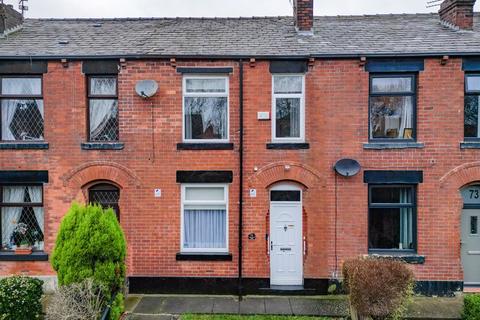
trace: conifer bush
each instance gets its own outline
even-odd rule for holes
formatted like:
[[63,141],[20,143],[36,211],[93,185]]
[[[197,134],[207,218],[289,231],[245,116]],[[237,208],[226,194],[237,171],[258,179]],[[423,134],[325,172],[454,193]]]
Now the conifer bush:
[[113,209],[104,210],[99,205],[85,205],[73,204],[61,223],[55,246],[52,255],[52,266],[57,273],[60,286],[78,283],[90,278],[107,290],[106,296],[110,297],[123,289],[125,278],[126,241],[122,230]]
[[463,312],[462,317],[463,320],[480,320],[480,294],[467,294],[464,298],[464,308]]

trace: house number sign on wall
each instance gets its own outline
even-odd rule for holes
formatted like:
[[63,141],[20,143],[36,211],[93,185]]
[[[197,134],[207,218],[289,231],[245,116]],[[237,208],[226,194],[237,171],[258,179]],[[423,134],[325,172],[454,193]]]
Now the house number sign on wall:
[[462,189],[462,196],[465,204],[476,204],[480,205],[480,186],[470,186],[470,187]]

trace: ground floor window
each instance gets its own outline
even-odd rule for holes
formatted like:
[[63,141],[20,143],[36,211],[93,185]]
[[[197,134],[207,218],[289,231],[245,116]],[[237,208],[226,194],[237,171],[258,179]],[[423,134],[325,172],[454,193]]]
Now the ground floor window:
[[416,201],[415,186],[409,185],[399,185],[395,186],[385,185],[371,185],[369,189],[369,250],[401,250],[412,251],[416,250]]
[[98,184],[93,186],[89,189],[89,202],[91,203],[98,204],[104,208],[104,209],[111,208],[113,209],[118,219],[120,219],[120,215],[119,206],[120,190],[115,186],[107,183]]
[[181,215],[182,225],[182,235],[181,246],[182,252],[228,252],[228,189],[227,185],[208,185],[182,185],[182,211]]
[[33,247],[34,250],[43,250],[44,246],[44,219],[43,196],[43,187],[40,185],[9,185],[7,186],[0,186],[1,228],[2,250],[10,251],[21,245],[27,245]]

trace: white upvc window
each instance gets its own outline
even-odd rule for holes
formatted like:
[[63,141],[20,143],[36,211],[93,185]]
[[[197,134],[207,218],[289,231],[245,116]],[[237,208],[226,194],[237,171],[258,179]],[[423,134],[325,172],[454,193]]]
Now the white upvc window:
[[273,76],[272,79],[272,141],[280,143],[285,142],[305,142],[305,76],[302,74],[287,74],[283,75],[279,74]]
[[224,184],[182,184],[181,189],[181,251],[186,252],[209,253],[228,252],[228,185]]
[[229,78],[226,76],[184,76],[183,81],[183,141],[189,143],[193,143],[197,142],[208,143],[229,142]]

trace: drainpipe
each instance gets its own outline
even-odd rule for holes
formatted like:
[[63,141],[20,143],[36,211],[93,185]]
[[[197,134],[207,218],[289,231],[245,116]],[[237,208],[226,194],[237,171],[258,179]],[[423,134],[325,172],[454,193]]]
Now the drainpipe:
[[244,106],[244,96],[243,98],[244,88],[243,78],[244,76],[243,61],[241,58],[239,61],[239,110],[240,127],[239,134],[240,135],[239,142],[239,203],[238,240],[238,294],[240,301],[243,293],[242,274],[242,265],[243,261],[242,257],[243,251],[243,162],[244,124],[244,114],[243,110]]

